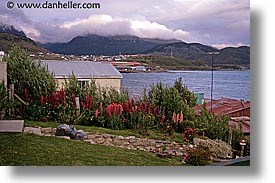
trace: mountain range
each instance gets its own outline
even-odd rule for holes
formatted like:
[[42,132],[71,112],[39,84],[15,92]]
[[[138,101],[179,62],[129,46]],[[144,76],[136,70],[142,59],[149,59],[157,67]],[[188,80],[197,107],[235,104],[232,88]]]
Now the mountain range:
[[135,36],[128,35],[106,36],[102,36],[90,34],[81,36],[77,36],[67,43],[55,43],[39,44],[43,47],[56,53],[68,54],[81,55],[109,55],[107,56],[122,54],[136,54],[143,53],[148,50],[151,49],[160,44],[164,44],[171,43],[178,40],[147,39],[141,38]]
[[44,53],[51,52],[44,48],[40,47],[36,42],[31,39],[27,37],[23,31],[19,31],[12,26],[3,24],[0,23],[0,50],[5,52],[9,52],[14,45],[19,45],[22,49],[26,50],[29,54],[36,54],[40,52]]
[[75,37],[70,41],[66,43],[37,43],[26,36],[24,32],[17,30],[12,26],[0,24],[0,50],[8,51],[15,42],[32,53],[42,52],[44,53],[52,51],[53,53],[80,55],[106,55],[131,54],[148,54],[168,56],[174,58],[180,58],[187,61],[201,61],[206,64],[211,63],[211,58],[208,53],[211,52],[219,52],[219,55],[215,55],[215,63],[220,64],[250,65],[250,47],[246,46],[242,46],[237,48],[233,47],[229,47],[221,49],[216,48],[211,46],[198,43],[188,43],[178,40],[173,39],[169,40],[159,39],[149,39],[128,35],[104,36],[89,34]]

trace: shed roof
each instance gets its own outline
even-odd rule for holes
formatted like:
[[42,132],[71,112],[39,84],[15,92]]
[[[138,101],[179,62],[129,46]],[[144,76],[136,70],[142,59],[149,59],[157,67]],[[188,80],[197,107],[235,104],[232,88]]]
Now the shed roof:
[[68,78],[72,76],[72,72],[74,74],[76,78],[116,78],[121,79],[122,77],[121,73],[115,68],[112,64],[104,62],[99,62],[79,61],[72,61],[52,60],[41,60],[41,63],[46,65],[47,69],[48,68],[49,72],[53,72],[54,76],[57,78]]
[[[217,115],[230,114],[234,112],[249,108],[250,108],[250,101],[243,101],[227,98],[223,98],[219,100],[212,100],[212,111]],[[203,105],[202,103],[201,105],[194,106],[195,113],[198,114],[202,111]],[[206,105],[206,109],[209,111],[211,111],[211,102],[207,102]]]

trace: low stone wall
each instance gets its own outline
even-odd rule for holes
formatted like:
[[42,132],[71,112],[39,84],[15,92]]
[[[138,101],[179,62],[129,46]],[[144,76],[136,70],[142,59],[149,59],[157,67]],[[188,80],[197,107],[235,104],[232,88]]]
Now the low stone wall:
[[[114,135],[97,133],[93,133],[87,132],[84,141],[89,143],[92,144],[100,144],[109,146],[118,147],[131,150],[138,150],[156,153],[166,153],[170,155],[177,155],[182,156],[184,151],[187,151],[190,147],[187,145],[180,143],[158,140],[143,138],[137,138],[134,136],[129,136],[127,137]],[[24,133],[32,133],[37,135],[46,136],[55,136],[56,128],[52,128],[30,127],[25,127],[24,129]],[[65,136],[57,136],[55,137],[70,139],[69,137]]]

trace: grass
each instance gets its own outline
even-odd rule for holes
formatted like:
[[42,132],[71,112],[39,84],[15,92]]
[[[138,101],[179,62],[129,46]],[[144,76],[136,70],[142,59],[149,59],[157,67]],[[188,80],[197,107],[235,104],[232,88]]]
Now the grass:
[[92,145],[85,142],[72,140],[63,139],[52,137],[37,136],[32,134],[16,133],[0,133],[0,165],[11,166],[176,166],[181,165],[181,157],[174,157],[170,159],[163,159],[158,157],[152,153],[140,151],[127,150],[115,147],[111,147],[102,145]]
[[[146,138],[159,140],[163,140],[172,141],[180,143],[184,143],[183,139],[182,134],[176,133],[173,134],[173,136],[167,136],[164,134],[156,130],[149,130],[149,135],[145,136],[142,136],[138,131],[126,129],[124,130],[115,130],[104,128],[92,126],[87,126],[73,125],[75,126],[77,130],[82,130],[86,132],[95,132],[111,134],[115,135],[128,136],[133,136],[141,138]],[[49,122],[39,122],[29,121],[25,121],[25,126],[34,126],[47,127],[51,127],[55,128],[59,125],[61,125],[59,123]]]

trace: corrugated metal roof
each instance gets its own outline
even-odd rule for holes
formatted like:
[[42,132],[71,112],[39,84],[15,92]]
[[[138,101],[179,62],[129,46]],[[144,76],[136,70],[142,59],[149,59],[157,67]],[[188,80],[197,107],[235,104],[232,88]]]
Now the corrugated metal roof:
[[72,76],[72,72],[77,78],[122,78],[121,74],[112,64],[104,62],[100,62],[80,61],[72,61],[52,60],[41,60],[41,64],[46,64],[49,71],[49,72],[53,72],[56,78],[68,78]]
[[[234,112],[248,108],[250,108],[250,101],[241,101],[233,99],[225,98],[223,98],[219,100],[213,100],[212,103],[212,112],[216,114],[217,115],[229,114]],[[194,107],[195,113],[198,114],[200,113],[203,107],[203,104],[202,104]],[[210,101],[206,103],[206,109],[209,111],[211,111],[211,103]]]

